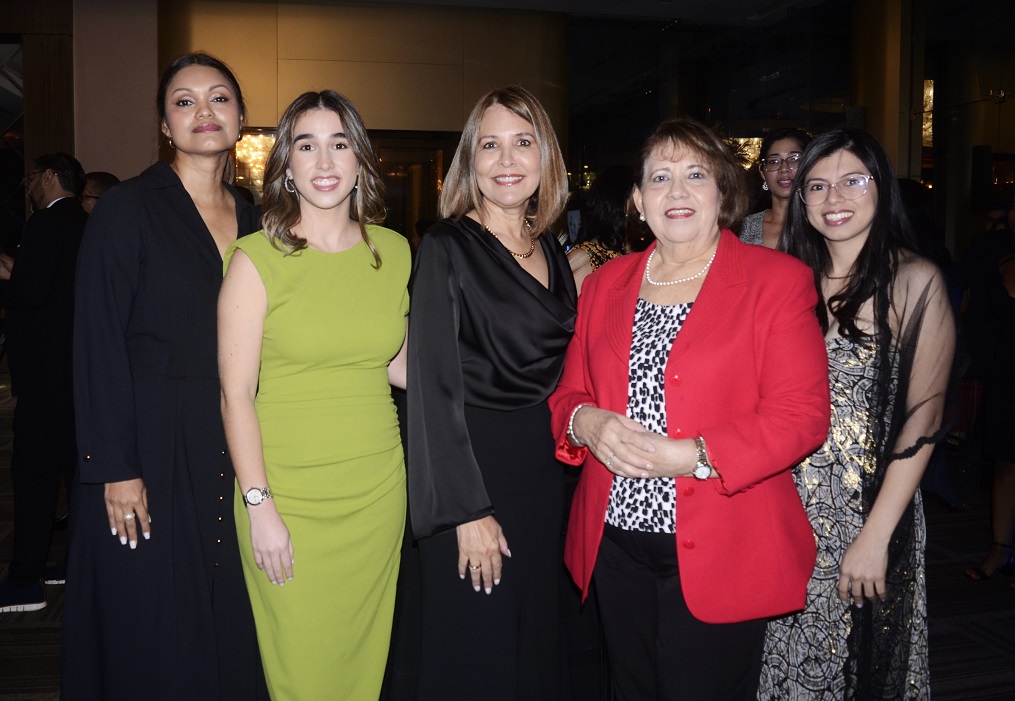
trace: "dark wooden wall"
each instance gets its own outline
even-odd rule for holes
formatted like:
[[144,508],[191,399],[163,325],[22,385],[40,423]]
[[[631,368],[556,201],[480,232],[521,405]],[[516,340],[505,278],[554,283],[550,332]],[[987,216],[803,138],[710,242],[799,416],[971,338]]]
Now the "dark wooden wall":
[[73,77],[73,0],[3,0],[0,4],[0,35],[10,42],[21,42],[24,63],[25,137],[26,173],[33,160],[40,155],[56,151],[74,152],[74,100]]

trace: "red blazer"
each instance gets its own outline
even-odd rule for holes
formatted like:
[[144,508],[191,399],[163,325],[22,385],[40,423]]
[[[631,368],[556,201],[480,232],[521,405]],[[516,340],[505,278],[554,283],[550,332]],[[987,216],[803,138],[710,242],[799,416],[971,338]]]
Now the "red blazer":
[[[830,408],[826,349],[814,311],[817,300],[811,270],[793,257],[761,247],[743,244],[728,230],[722,232],[717,255],[688,317],[677,336],[667,361],[665,391],[668,435],[676,439],[703,436],[719,478],[700,481],[692,477],[676,478],[676,544],[683,593],[692,615],[708,623],[726,623],[784,614],[804,607],[806,586],[815,562],[815,541],[789,469],[824,443],[829,427]],[[586,279],[578,305],[577,329],[567,352],[563,376],[550,402],[558,460],[584,466],[569,520],[565,561],[586,596],[602,536],[613,476],[587,449],[571,447],[565,433],[572,409],[584,402],[625,415],[628,401],[628,374],[634,312],[646,260],[652,249],[613,260]]]

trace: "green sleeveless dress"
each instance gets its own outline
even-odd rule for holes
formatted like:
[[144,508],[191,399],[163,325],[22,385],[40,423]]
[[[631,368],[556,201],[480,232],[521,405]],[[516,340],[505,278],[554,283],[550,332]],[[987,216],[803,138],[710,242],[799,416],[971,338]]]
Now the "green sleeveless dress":
[[250,596],[267,683],[273,699],[378,699],[388,650],[405,513],[405,473],[397,419],[387,378],[387,366],[405,340],[410,250],[404,238],[391,230],[368,225],[367,231],[380,253],[383,265],[377,270],[364,242],[337,254],[305,249],[287,257],[273,247],[261,232],[240,239],[227,250],[225,266],[238,248],[252,260],[265,286],[268,304],[264,325],[256,409],[260,425],[268,482],[277,508],[290,533],[294,549],[294,579],[275,587],[255,565],[245,505],[238,489],[234,507],[244,575]]

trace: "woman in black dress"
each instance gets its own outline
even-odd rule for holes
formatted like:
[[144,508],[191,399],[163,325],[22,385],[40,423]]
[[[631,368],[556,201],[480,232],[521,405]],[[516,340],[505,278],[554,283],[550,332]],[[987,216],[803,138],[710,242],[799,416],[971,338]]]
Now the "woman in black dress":
[[232,508],[234,480],[221,423],[216,345],[216,303],[222,276],[222,252],[237,238],[259,228],[256,212],[222,178],[243,120],[244,106],[237,80],[223,63],[205,54],[189,54],[174,60],[163,74],[158,93],[161,129],[176,153],[172,164],[159,163],[107,193],[91,215],[81,248],[77,277],[74,364],[80,488],[76,489],[63,631],[62,690],[63,699],[267,699],[250,608],[240,566]]
[[471,691],[489,699],[558,700],[563,697],[558,601],[561,570],[562,467],[555,461],[547,401],[561,373],[564,354],[574,327],[576,291],[564,253],[547,229],[561,212],[566,199],[566,173],[552,126],[537,99],[516,85],[485,95],[471,113],[442,192],[440,205],[442,220],[424,235],[416,260],[409,341],[409,488],[411,521],[420,544],[423,578],[423,634],[418,698],[443,700]]

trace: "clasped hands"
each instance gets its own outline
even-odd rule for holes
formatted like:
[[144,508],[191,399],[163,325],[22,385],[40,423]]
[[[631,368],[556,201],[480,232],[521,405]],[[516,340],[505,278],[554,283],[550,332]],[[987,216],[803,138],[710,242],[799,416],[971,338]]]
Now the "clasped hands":
[[667,436],[651,432],[638,422],[618,413],[585,405],[576,412],[572,425],[573,433],[612,473],[621,477],[638,479],[686,476],[692,474],[697,458],[693,439],[673,439]]

